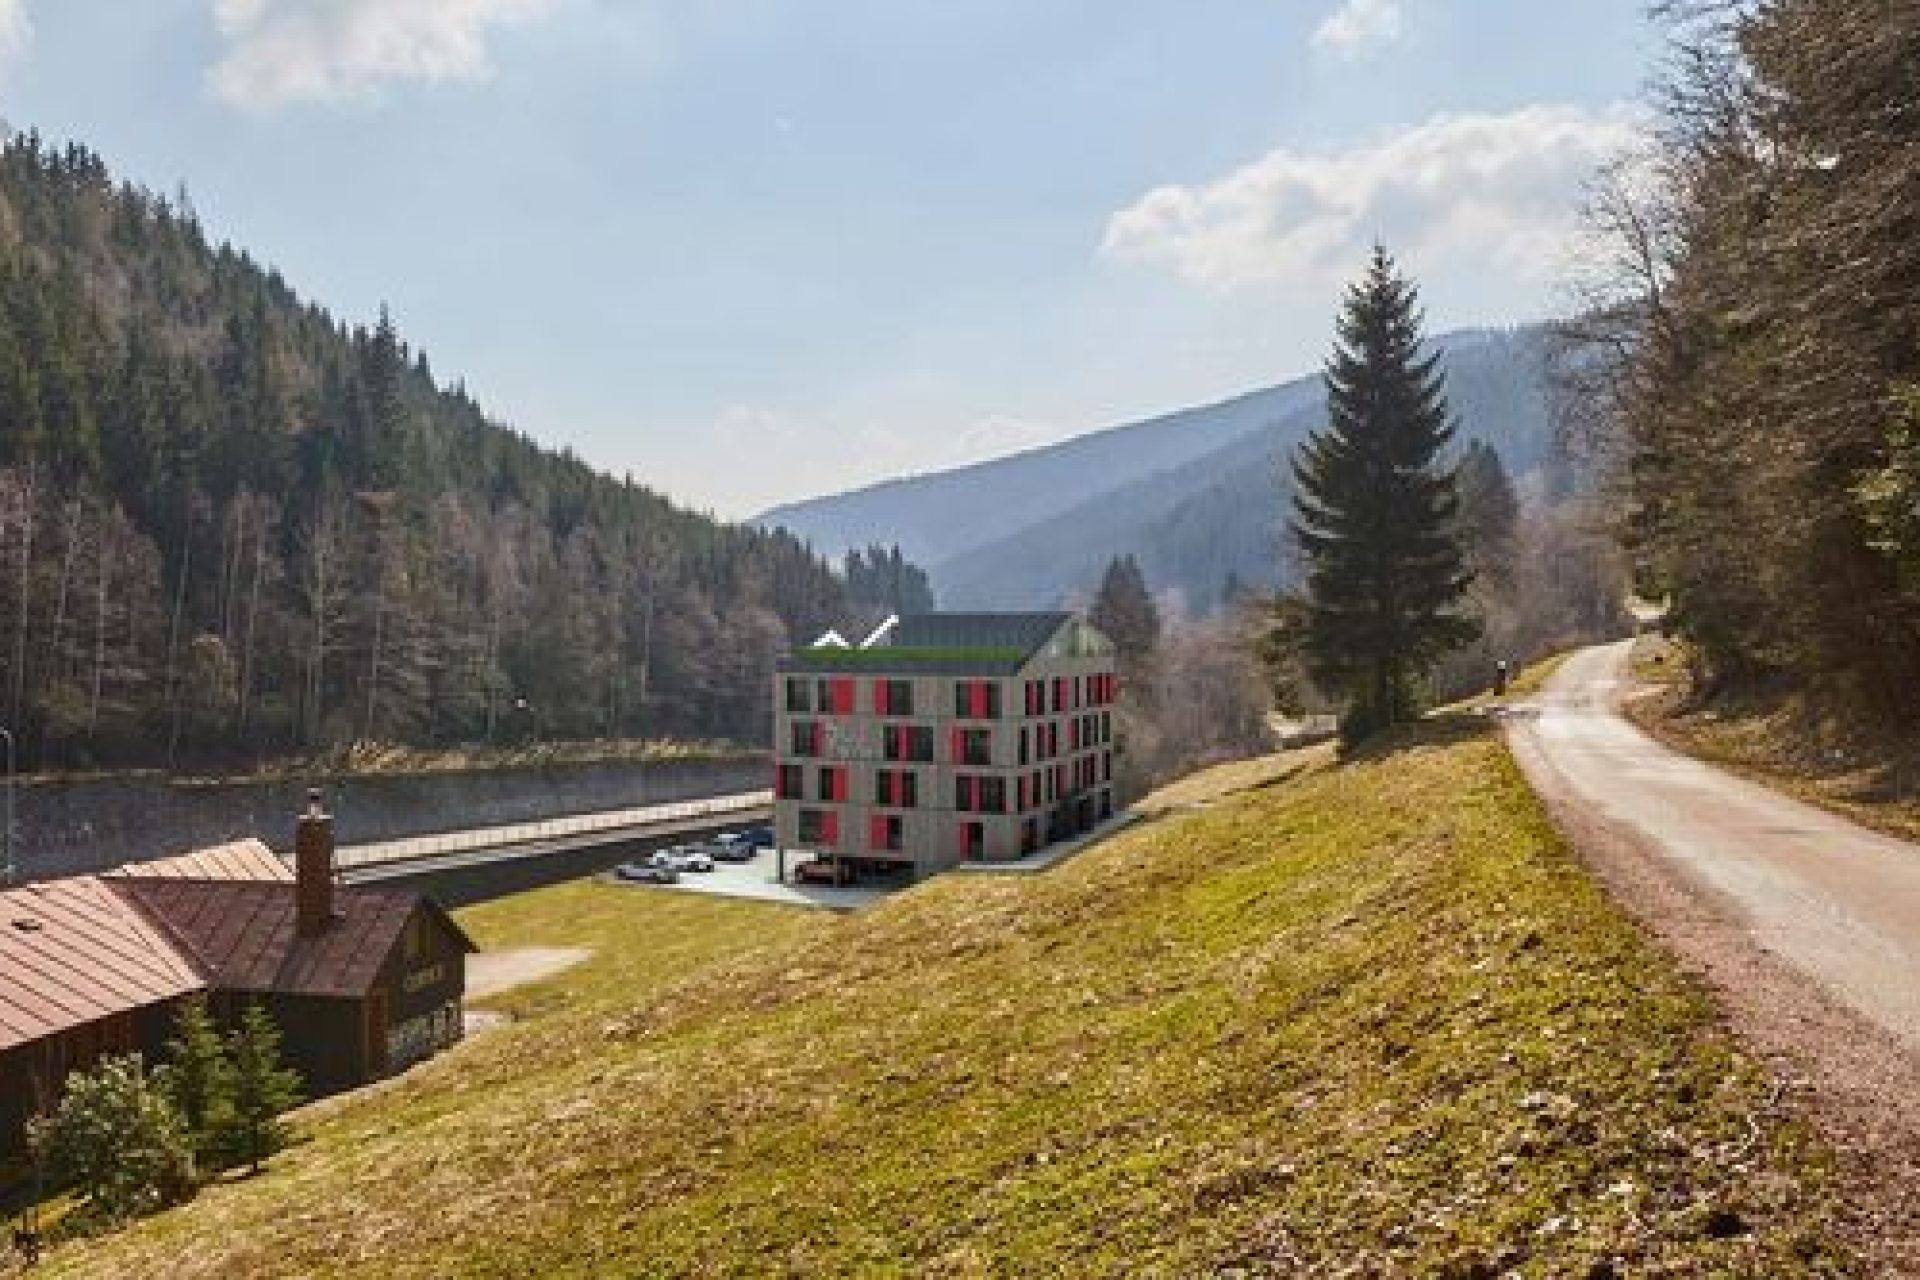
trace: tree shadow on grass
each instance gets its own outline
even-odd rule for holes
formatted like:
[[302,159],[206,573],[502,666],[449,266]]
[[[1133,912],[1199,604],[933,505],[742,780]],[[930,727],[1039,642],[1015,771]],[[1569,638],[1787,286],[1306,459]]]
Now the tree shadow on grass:
[[1352,746],[1341,748],[1338,757],[1341,764],[1380,762],[1406,751],[1450,746],[1491,735],[1495,723],[1481,711],[1449,710],[1432,713],[1418,721],[1383,730]]

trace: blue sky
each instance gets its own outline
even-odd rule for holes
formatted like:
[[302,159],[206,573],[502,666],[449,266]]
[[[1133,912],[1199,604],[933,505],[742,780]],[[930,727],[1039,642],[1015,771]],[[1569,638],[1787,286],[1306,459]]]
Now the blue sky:
[[364,321],[385,300],[410,339],[513,426],[723,515],[1010,450],[1287,379],[1319,364],[1341,284],[1379,235],[1422,281],[1434,328],[1535,318],[1559,307],[1581,175],[1632,141],[1633,108],[1656,44],[1629,0],[627,0],[0,0],[0,117],[94,146],[124,175],[163,190],[185,181],[203,220],[341,316]]

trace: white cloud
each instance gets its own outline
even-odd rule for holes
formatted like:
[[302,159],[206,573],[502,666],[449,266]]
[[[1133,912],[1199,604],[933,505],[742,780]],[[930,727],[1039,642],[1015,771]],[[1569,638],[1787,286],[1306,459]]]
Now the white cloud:
[[1313,32],[1311,42],[1315,49],[1349,58],[1356,57],[1374,48],[1396,42],[1402,34],[1403,12],[1397,0],[1344,0],[1340,7],[1323,19]]
[[532,21],[552,13],[559,0],[213,0],[214,23],[225,49],[207,77],[215,96],[245,109],[262,110],[294,102],[338,103],[373,99],[383,85],[407,80],[431,83],[484,81],[494,72],[486,41],[493,29]]
[[1159,187],[1110,217],[1100,252],[1114,259],[1169,265],[1189,281],[1223,293],[1247,287],[1319,284],[1349,275],[1369,244],[1382,240],[1404,260],[1425,268],[1459,260],[1526,279],[1545,279],[1561,268],[1580,231],[1578,214],[1583,185],[1600,165],[1630,150],[1642,139],[1639,112],[1625,105],[1601,109],[1539,105],[1500,115],[1444,115],[1342,150],[1277,149],[1210,184]]
[[9,66],[24,54],[31,43],[32,29],[26,9],[26,0],[0,0],[0,66]]

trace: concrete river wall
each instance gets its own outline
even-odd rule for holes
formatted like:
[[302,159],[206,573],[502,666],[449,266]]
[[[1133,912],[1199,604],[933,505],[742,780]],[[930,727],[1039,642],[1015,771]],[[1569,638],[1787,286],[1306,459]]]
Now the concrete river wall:
[[16,789],[17,865],[26,880],[76,874],[247,837],[259,837],[278,850],[290,849],[293,825],[309,785],[323,786],[341,844],[355,844],[757,790],[768,786],[769,763],[764,756],[554,765],[458,773],[230,781],[189,781],[150,776],[69,781],[22,782]]

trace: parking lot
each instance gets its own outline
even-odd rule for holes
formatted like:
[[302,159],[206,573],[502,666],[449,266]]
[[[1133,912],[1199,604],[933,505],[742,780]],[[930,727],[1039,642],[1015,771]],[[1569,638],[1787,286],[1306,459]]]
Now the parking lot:
[[[832,886],[794,884],[777,880],[778,858],[773,850],[759,850],[750,862],[715,862],[712,872],[681,872],[677,883],[670,886],[620,881],[634,891],[698,893],[845,911],[867,906],[907,885],[907,881],[877,885]],[[812,856],[789,852],[786,861],[789,872],[794,862]]]

